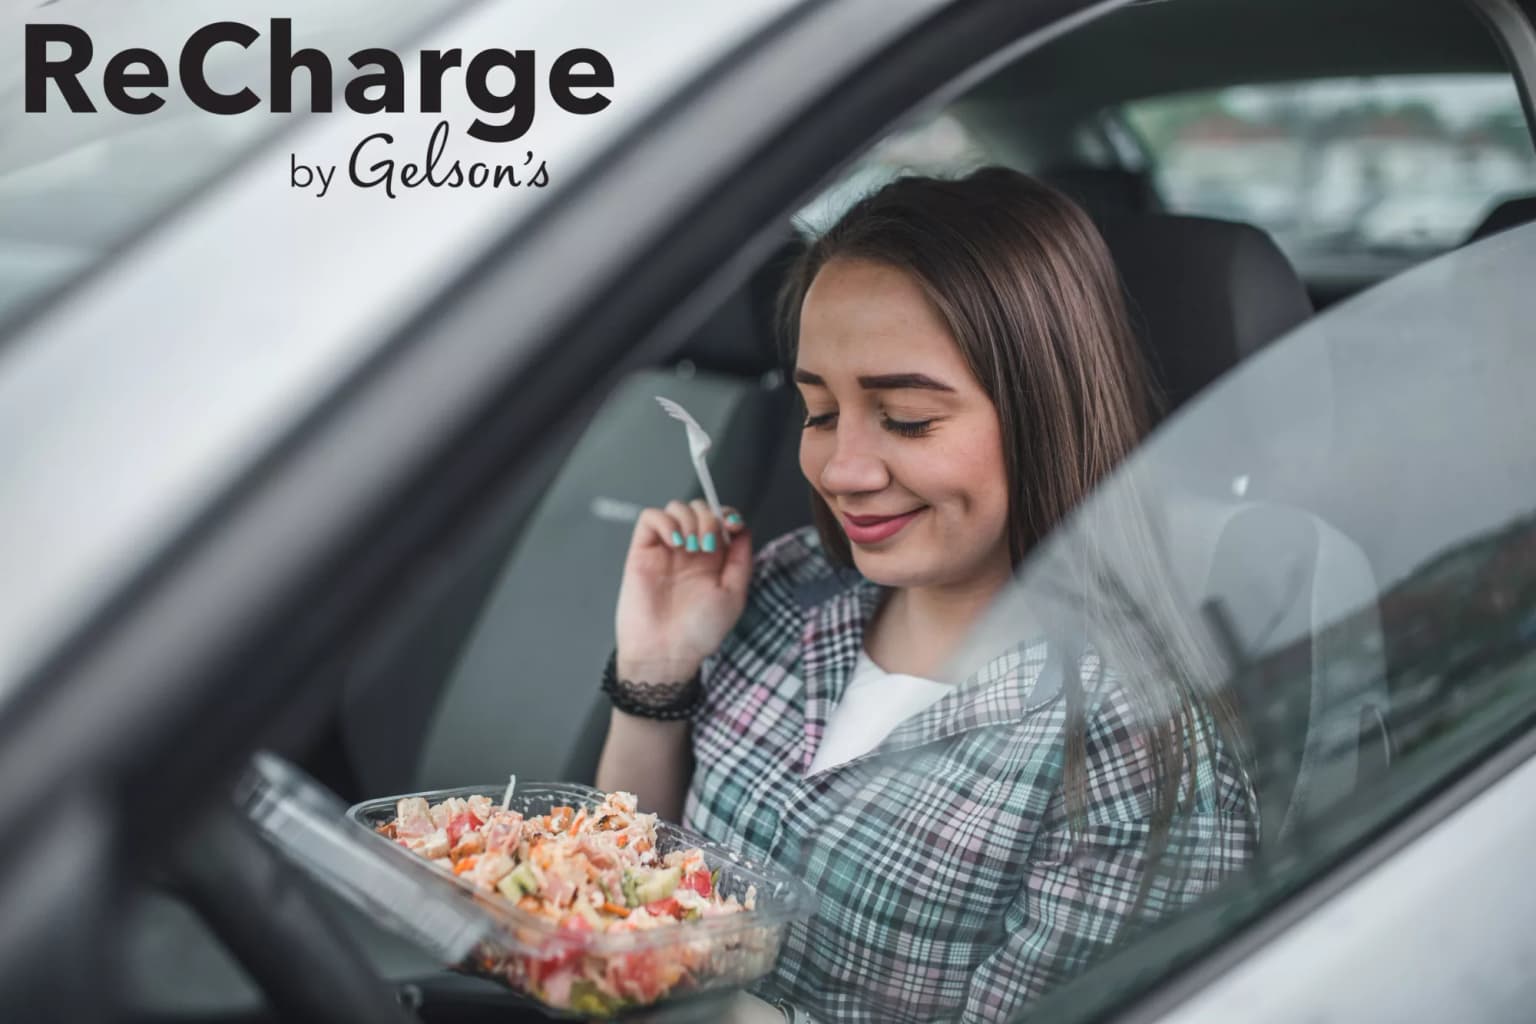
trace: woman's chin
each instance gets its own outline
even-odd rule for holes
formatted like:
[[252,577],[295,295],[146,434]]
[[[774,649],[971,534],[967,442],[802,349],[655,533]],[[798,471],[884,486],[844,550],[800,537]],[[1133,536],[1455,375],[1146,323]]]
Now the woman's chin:
[[867,580],[882,586],[896,588],[922,586],[940,574],[935,572],[930,560],[915,556],[914,552],[893,550],[889,548],[867,548],[852,543],[851,548],[855,567]]

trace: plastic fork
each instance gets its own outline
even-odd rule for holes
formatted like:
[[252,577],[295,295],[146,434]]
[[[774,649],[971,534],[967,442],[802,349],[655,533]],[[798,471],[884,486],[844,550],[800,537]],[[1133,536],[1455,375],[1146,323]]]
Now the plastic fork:
[[690,456],[706,499],[717,521],[723,522],[723,515],[707,463],[706,456],[712,445],[711,438],[686,410],[674,401],[657,395],[658,404],[672,417],[685,425],[688,437]]

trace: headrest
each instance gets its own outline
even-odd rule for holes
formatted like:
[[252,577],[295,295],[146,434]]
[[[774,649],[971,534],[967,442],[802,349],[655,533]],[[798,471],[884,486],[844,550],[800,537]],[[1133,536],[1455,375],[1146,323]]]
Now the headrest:
[[1161,212],[1164,207],[1148,172],[1083,165],[1066,165],[1043,172],[1039,177],[1077,202],[1094,217],[1100,217]]
[[1119,270],[1127,295],[1132,321],[1163,389],[1171,412],[1233,366],[1310,317],[1313,311],[1307,292],[1290,263],[1267,234],[1252,225],[1179,215],[1152,214],[1101,218],[1098,223]]
[[678,358],[691,360],[699,369],[735,376],[758,377],[781,367],[776,316],[777,295],[792,262],[805,244],[797,238],[786,242],[708,319],[678,354]]
[[1531,222],[1536,220],[1536,194],[1509,198],[1495,206],[1469,236],[1464,244],[1469,244],[1505,230]]

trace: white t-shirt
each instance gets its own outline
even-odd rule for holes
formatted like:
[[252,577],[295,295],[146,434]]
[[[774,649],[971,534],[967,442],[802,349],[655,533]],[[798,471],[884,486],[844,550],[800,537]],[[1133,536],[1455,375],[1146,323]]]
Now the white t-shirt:
[[851,679],[841,699],[830,715],[827,726],[809,769],[810,775],[850,761],[875,748],[906,720],[924,710],[951,691],[951,686],[920,677],[886,672],[861,651]]

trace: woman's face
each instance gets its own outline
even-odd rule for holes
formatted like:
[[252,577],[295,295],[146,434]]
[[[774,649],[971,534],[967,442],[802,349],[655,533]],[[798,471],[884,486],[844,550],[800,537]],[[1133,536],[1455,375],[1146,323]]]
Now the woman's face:
[[868,261],[832,260],[817,274],[802,304],[796,380],[808,412],[800,447],[801,470],[845,530],[858,571],[874,582],[893,587],[959,586],[1005,577],[1010,570],[1007,536],[1009,500],[1000,426],[995,408],[971,373],[953,336],[917,281],[901,270]]

